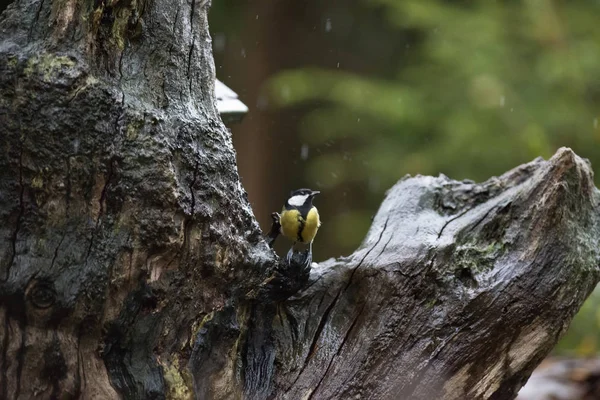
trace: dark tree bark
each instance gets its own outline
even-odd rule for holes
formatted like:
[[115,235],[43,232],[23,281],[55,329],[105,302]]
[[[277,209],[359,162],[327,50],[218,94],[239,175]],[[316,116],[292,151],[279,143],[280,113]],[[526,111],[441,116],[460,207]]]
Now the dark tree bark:
[[534,368],[551,349],[598,280],[598,197],[589,165],[568,149],[562,149],[549,161],[537,160],[482,184],[427,177],[405,178],[390,190],[362,246],[352,256],[319,263],[311,273],[282,265],[263,239],[238,178],[230,135],[219,119],[214,100],[214,72],[204,2],[162,1],[16,0],[0,18],[0,264],[0,398],[257,399],[513,398]]

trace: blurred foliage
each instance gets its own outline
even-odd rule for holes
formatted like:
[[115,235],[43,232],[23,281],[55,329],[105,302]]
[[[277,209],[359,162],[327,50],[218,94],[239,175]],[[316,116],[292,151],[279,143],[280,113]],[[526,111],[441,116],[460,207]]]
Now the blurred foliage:
[[[306,180],[332,192],[353,184],[365,184],[373,193],[374,203],[380,201],[380,193],[405,174],[445,174],[456,179],[466,178],[483,180],[539,156],[550,157],[559,146],[568,146],[600,168],[600,25],[600,2],[596,0],[569,1],[533,0],[516,1],[372,0],[362,6],[377,9],[388,29],[385,37],[365,34],[376,48],[397,48],[399,42],[405,47],[401,57],[390,58],[390,73],[356,71],[339,65],[329,68],[311,66],[281,72],[269,81],[268,91],[272,100],[281,107],[304,110],[299,135],[305,146],[321,150],[308,160]],[[559,349],[588,354],[598,352],[600,319],[600,293],[595,293],[585,305]],[[340,213],[330,218],[342,246],[354,246],[369,224],[370,211],[360,209]],[[334,31],[338,22],[334,14],[328,23]]]
[[600,354],[600,286],[597,286],[595,290],[592,294],[586,301],[578,313],[574,318],[567,332],[563,338],[558,344],[555,349],[555,353],[573,356],[586,357]]
[[[598,123],[600,99],[600,26],[597,22],[600,3],[596,1],[558,2],[539,0],[500,2],[453,2],[438,0],[377,0],[378,5],[386,6],[389,25],[399,31],[419,31],[417,35],[393,79],[385,79],[336,70],[302,69],[283,72],[271,81],[271,94],[279,105],[290,106],[321,99],[325,103],[307,114],[301,133],[303,140],[313,145],[319,145],[331,140],[353,140],[353,155],[367,162],[354,164],[351,168],[340,168],[336,177],[321,183],[332,188],[346,180],[363,180],[376,175],[387,187],[404,173],[436,174],[442,172],[455,178],[485,179],[538,156],[549,157],[559,146],[568,146],[600,165],[600,127]],[[343,155],[335,150],[317,157],[308,172],[318,180],[325,166],[334,167],[343,163]]]

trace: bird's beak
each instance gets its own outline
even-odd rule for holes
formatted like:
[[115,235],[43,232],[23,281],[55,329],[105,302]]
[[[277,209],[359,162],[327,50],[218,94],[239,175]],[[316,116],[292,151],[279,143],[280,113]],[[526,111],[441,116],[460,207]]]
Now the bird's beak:
[[311,196],[313,197],[321,193],[319,192],[321,191],[312,191]]

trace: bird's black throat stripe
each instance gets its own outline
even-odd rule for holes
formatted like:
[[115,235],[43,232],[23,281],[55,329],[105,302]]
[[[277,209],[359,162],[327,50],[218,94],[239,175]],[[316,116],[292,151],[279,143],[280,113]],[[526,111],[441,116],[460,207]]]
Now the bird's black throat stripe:
[[294,206],[287,204],[285,205],[285,209],[288,210],[298,210],[304,219],[305,218],[312,207],[312,203],[308,203],[301,206]]
[[297,218],[298,222],[297,241],[303,242],[302,233],[305,226],[307,216],[312,207],[312,201],[301,206],[292,206],[286,203],[285,208],[287,210],[297,210],[299,213]]
[[297,239],[299,242],[303,242],[302,233],[303,230],[305,225],[305,220],[301,214],[299,214],[298,217],[298,224],[299,222],[298,228]]

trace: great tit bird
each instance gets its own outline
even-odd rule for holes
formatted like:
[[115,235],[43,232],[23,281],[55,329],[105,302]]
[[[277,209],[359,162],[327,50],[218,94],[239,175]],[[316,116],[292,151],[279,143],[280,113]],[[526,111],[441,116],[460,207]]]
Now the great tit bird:
[[280,233],[294,242],[287,255],[288,264],[291,261],[296,243],[309,244],[309,250],[305,264],[309,266],[312,262],[312,243],[321,224],[319,214],[317,209],[312,203],[314,197],[320,193],[319,191],[314,191],[310,189],[299,189],[291,193],[285,204],[279,217],[280,229]]

